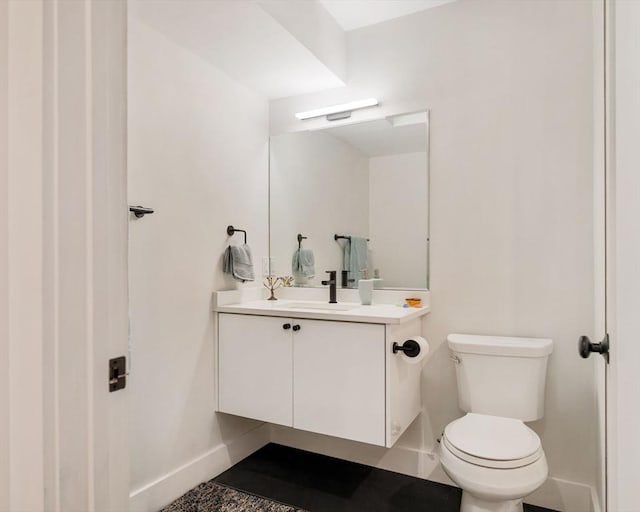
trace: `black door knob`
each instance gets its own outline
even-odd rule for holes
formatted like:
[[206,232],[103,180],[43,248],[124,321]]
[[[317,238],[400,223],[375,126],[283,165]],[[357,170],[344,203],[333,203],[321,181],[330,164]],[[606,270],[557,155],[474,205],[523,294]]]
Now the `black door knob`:
[[287,330],[291,328],[291,324],[290,323],[286,323],[282,325],[282,328],[285,330]]
[[299,331],[301,328],[301,326],[297,324],[294,324],[293,327],[293,331]]
[[605,359],[608,364],[609,360],[609,335],[606,333],[602,341],[598,343],[592,343],[588,336],[580,336],[578,343],[578,348],[580,356],[584,358],[588,358],[591,352],[595,352],[601,354]]

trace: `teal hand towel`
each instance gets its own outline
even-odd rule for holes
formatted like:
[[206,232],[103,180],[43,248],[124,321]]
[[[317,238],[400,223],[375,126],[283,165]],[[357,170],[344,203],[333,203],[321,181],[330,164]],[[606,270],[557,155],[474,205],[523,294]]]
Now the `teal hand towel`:
[[239,246],[228,246],[223,257],[223,272],[231,274],[233,278],[242,282],[255,280],[251,252],[250,247],[246,244]]
[[315,264],[313,251],[309,249],[297,249],[294,253],[292,259],[292,274],[299,274],[309,279],[315,277]]
[[348,270],[349,272],[349,278],[354,280],[351,286],[353,287],[357,287],[357,283],[361,276],[361,271],[367,268],[367,252],[368,248],[366,239],[362,237],[351,236],[350,240],[344,245],[343,262],[343,269]]

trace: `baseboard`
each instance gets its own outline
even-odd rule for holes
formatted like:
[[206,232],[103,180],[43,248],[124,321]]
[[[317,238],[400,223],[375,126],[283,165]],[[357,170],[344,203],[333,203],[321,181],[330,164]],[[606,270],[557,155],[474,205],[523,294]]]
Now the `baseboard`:
[[[436,451],[422,450],[397,445],[389,449],[267,424],[262,424],[229,443],[219,445],[201,456],[148,484],[130,493],[130,512],[156,512],[182,495],[199,483],[211,479],[270,442],[276,443],[416,477],[450,485],[455,485],[443,471]],[[591,486],[550,476],[543,486],[525,499],[526,503],[564,512],[600,512],[596,492]]]
[[593,512],[603,512],[600,505],[600,501],[595,487],[591,487],[591,498],[593,509],[592,507]]
[[191,461],[150,483],[130,493],[130,512],[156,512],[182,495],[199,483],[211,479],[270,442],[270,425],[263,424],[228,443],[219,445]]
[[564,512],[599,512],[599,507],[595,491],[591,486],[554,477],[549,477],[545,483],[537,490],[525,499],[526,503]]
[[[310,433],[282,427],[272,427],[271,441],[280,444],[371,466],[428,480],[455,486],[442,469],[436,450],[421,450],[397,445],[389,449]],[[600,512],[595,491],[591,486],[553,477],[549,477],[543,486],[534,493],[525,498],[526,503],[564,512]]]
[[[550,476],[540,488],[524,499],[525,503],[563,512],[600,512],[595,489],[591,486]],[[421,456],[425,459],[422,466],[425,470],[420,477],[450,485],[455,485],[447,476],[442,469],[437,453],[423,452]]]

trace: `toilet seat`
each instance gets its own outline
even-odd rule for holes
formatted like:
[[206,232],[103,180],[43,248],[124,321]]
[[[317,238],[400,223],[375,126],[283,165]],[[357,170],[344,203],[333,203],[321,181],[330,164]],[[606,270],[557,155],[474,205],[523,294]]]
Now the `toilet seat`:
[[451,453],[460,459],[475,465],[489,468],[502,469],[518,468],[531,464],[540,458],[543,452],[540,440],[536,433],[519,420],[509,418],[469,413],[463,417],[453,421],[445,429],[443,437],[443,443]]

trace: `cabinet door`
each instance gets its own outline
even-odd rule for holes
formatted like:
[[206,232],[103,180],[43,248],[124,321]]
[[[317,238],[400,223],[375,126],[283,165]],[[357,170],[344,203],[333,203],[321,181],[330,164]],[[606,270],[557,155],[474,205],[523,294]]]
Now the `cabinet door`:
[[283,324],[291,324],[290,319],[236,314],[218,314],[218,337],[219,411],[288,426],[292,426],[292,342],[291,329],[284,329]]
[[307,320],[295,320],[301,327],[294,335],[293,357],[294,387],[294,428],[385,446],[385,333],[383,325]]

